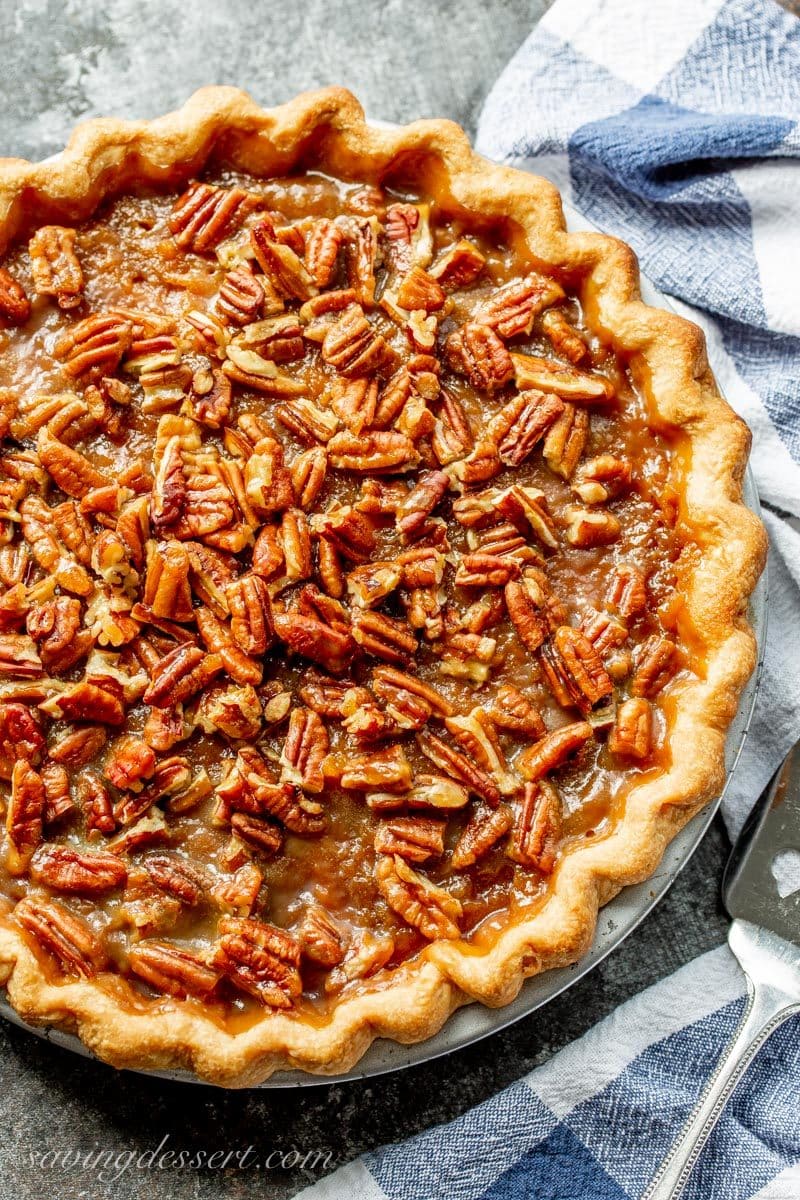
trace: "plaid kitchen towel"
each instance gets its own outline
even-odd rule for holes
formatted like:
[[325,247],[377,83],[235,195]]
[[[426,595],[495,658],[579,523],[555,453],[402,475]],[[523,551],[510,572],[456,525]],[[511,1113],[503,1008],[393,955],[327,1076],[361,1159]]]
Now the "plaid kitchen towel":
[[[587,218],[634,246],[646,274],[706,331],[712,364],[726,396],[755,432],[752,462],[771,539],[769,632],[757,712],[723,811],[732,834],[800,732],[800,536],[790,522],[800,515],[800,23],[768,0],[558,0],[507,68],[485,104],[477,146],[487,157],[546,174]],[[631,1200],[640,1197],[697,1097],[742,1010],[745,980],[725,946],[704,955],[627,1003],[528,1077],[448,1125],[368,1155],[303,1192],[304,1200]],[[686,1200],[800,1200],[800,1018],[773,1034],[729,1104],[689,1181]]]

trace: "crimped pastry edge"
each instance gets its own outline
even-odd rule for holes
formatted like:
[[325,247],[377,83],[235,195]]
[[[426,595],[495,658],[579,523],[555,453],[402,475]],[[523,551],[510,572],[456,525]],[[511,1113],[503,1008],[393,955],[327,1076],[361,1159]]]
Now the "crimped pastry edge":
[[387,977],[365,982],[337,1002],[323,1025],[271,1010],[246,1031],[229,1033],[194,1001],[156,1000],[147,1010],[135,1011],[97,981],[50,982],[20,931],[9,922],[0,922],[0,973],[12,1005],[26,1021],[74,1030],[92,1052],[116,1066],[140,1069],[188,1069],[204,1080],[229,1087],[255,1086],[277,1070],[297,1068],[323,1075],[349,1071],[377,1036],[411,1044],[434,1035],[456,1008],[475,999],[495,1007],[511,1002],[527,976],[577,960],[592,942],[598,909],[623,887],[651,876],[672,836],[723,786],[725,737],[755,661],[755,639],[747,621],[747,603],[766,560],[766,538],[762,525],[742,503],[742,481],[750,444],[749,430],[722,399],[709,369],[703,333],[689,321],[641,302],[636,255],[623,242],[599,233],[566,233],[558,189],[542,178],[488,162],[474,153],[461,127],[445,120],[426,120],[390,130],[368,125],[355,97],[339,87],[306,93],[275,109],[263,110],[237,88],[209,87],[196,92],[180,110],[151,121],[93,120],[79,126],[57,160],[36,164],[14,159],[0,160],[0,253],[15,237],[48,220],[85,220],[105,197],[140,183],[174,184],[198,172],[213,152],[256,176],[285,173],[308,157],[335,175],[377,179],[391,172],[398,177],[421,160],[454,204],[476,214],[512,218],[538,259],[574,276],[592,325],[611,334],[615,349],[625,355],[649,403],[652,420],[680,438],[685,464],[681,519],[702,552],[682,576],[685,604],[683,618],[706,646],[706,676],[674,689],[669,739],[673,762],[662,775],[629,788],[623,813],[607,837],[568,849],[557,867],[549,897],[533,915],[505,928],[488,951],[479,953],[459,942],[436,942]]

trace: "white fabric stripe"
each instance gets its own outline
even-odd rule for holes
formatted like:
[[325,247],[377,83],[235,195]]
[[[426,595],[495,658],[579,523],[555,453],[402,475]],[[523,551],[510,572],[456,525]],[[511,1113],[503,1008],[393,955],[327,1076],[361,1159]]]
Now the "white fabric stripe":
[[[619,20],[615,0],[572,0],[569,4],[556,4],[540,23],[551,33],[571,43],[573,49],[641,92],[652,91],[657,84],[684,56],[691,45],[713,20],[725,0],[694,0],[693,5],[682,5],[677,20],[673,0],[653,0],[637,5],[628,5],[624,22]],[[608,37],[609,22],[613,22],[615,37]]]
[[528,1076],[525,1081],[558,1118],[562,1119],[578,1105],[596,1095],[615,1079],[628,1064],[651,1045],[719,1009],[746,992],[745,978],[726,945],[701,956],[625,1003],[586,1033]]
[[755,163],[733,170],[731,174],[751,209],[753,241],[767,319],[771,329],[800,336],[800,313],[797,302],[797,281],[800,276],[800,237],[786,233],[792,230],[797,219],[800,172],[796,160],[787,159]]
[[800,1164],[796,1164],[787,1168],[783,1171],[752,1197],[752,1200],[797,1200],[800,1196]]
[[356,1160],[337,1170],[328,1176],[300,1192],[295,1194],[295,1200],[387,1200],[386,1195],[362,1161]]

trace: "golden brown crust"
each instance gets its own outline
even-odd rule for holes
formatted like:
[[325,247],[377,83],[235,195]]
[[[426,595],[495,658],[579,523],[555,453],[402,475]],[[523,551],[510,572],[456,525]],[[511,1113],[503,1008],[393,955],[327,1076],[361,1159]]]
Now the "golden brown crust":
[[117,1066],[157,1069],[183,1067],[216,1084],[252,1086],[278,1069],[297,1068],[328,1075],[350,1069],[376,1036],[411,1043],[433,1035],[457,1006],[475,999],[492,1006],[510,1002],[527,976],[578,959],[592,940],[598,907],[624,887],[652,874],[670,840],[694,813],[719,792],[724,780],[724,739],[755,661],[755,640],[747,622],[747,602],[763,567],[766,545],[764,529],[742,503],[741,487],[750,434],[720,396],[708,366],[702,332],[684,319],[641,302],[636,258],[627,245],[597,233],[566,233],[559,194],[546,180],[487,162],[474,154],[461,128],[447,121],[429,119],[392,131],[370,127],[352,94],[333,88],[307,94],[267,112],[237,89],[219,87],[200,90],[178,111],[151,122],[91,121],[79,127],[58,160],[39,164],[0,159],[0,253],[16,236],[45,221],[86,219],[104,197],[141,181],[175,184],[200,171],[212,154],[256,175],[283,173],[314,161],[339,177],[378,179],[422,172],[429,186],[453,209],[512,219],[541,264],[569,274],[591,323],[624,355],[650,406],[652,422],[674,436],[683,470],[680,521],[696,551],[678,568],[685,601],[680,627],[706,660],[705,678],[686,681],[672,692],[668,747],[677,750],[665,771],[630,788],[623,814],[607,837],[566,850],[557,867],[549,897],[533,916],[509,926],[486,953],[464,953],[458,940],[432,943],[414,960],[342,997],[325,1024],[312,1026],[295,1015],[273,1010],[241,1033],[225,1030],[195,1002],[165,999],[134,1010],[98,981],[50,982],[18,928],[0,923],[0,973],[12,1004],[26,1020],[74,1029],[93,1052]]

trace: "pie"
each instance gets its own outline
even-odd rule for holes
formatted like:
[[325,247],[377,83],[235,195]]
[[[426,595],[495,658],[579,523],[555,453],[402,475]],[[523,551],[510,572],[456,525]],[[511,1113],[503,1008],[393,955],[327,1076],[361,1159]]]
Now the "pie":
[[0,163],[0,434],[0,774],[4,831],[0,852],[0,978],[23,1019],[74,1030],[97,1055],[120,1067],[187,1068],[215,1084],[252,1085],[280,1068],[335,1074],[351,1067],[377,1035],[411,1043],[432,1035],[461,1003],[507,1004],[529,975],[577,959],[591,942],[599,905],[655,869],[670,838],[723,785],[725,736],[756,655],[746,604],[764,563],[764,532],[740,496],[750,434],[717,393],[697,327],[640,301],[634,253],[605,235],[565,232],[559,196],[547,181],[478,159],[458,126],[432,120],[389,131],[368,125],[355,98],[338,88],[312,93],[266,112],[233,88],[205,88],[177,112],[152,122],[93,121],[79,128],[57,161]]

